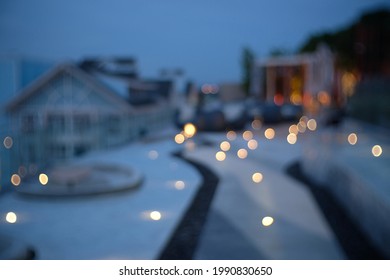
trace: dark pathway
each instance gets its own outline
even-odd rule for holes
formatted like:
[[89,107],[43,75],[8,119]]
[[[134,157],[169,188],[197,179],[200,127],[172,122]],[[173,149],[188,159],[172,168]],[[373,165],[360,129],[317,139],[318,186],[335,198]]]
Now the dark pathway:
[[184,260],[188,260],[192,259],[199,240],[200,235],[204,224],[207,218],[208,212],[219,180],[216,174],[207,167],[195,161],[183,158],[180,152],[173,154],[191,164],[198,170],[202,177],[203,181],[197,193],[188,209],[176,229],[170,240],[160,255],[159,259],[164,260],[180,259]]

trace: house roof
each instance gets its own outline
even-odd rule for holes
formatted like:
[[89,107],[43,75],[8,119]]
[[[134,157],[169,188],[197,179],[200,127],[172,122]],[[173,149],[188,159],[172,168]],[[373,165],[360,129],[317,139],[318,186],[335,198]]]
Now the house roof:
[[5,108],[7,112],[13,112],[18,110],[19,106],[35,95],[39,93],[39,90],[61,74],[66,73],[76,78],[85,83],[92,88],[97,92],[105,96],[111,101],[116,104],[121,108],[127,110],[132,110],[132,106],[128,103],[126,99],[119,95],[97,79],[81,69],[75,65],[71,63],[64,63],[58,65],[47,72],[40,77],[25,88],[21,90],[17,96],[8,103]]

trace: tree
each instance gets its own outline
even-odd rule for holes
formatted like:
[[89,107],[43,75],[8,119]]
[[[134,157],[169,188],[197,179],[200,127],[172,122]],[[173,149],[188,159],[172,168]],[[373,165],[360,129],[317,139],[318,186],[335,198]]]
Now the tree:
[[389,53],[390,45],[390,9],[379,9],[366,12],[358,20],[346,27],[333,32],[323,32],[309,37],[300,49],[300,52],[310,52],[315,51],[318,46],[324,43],[330,47],[333,52],[337,55],[337,67],[348,71],[357,70],[361,73],[373,75],[384,74],[389,76],[390,62],[390,57]]
[[242,52],[242,62],[241,60],[242,66],[242,80],[241,84],[244,91],[246,95],[249,95],[252,73],[252,69],[254,61],[254,55],[252,51],[247,47],[245,47]]

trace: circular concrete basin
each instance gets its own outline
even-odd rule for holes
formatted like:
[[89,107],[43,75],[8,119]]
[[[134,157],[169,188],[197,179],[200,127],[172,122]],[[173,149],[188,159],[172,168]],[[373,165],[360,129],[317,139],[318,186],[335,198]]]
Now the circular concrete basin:
[[20,185],[17,189],[18,192],[24,194],[56,196],[66,196],[85,195],[107,193],[120,191],[135,188],[141,184],[143,177],[140,171],[130,167],[117,164],[97,163],[92,164],[78,164],[54,167],[46,172],[47,178],[47,182],[41,182],[37,179],[31,180]]

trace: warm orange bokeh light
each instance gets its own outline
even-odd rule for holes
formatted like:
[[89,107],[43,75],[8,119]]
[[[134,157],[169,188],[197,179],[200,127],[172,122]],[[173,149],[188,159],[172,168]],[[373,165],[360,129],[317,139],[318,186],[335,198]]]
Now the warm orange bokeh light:
[[184,134],[187,138],[191,138],[192,137],[195,135],[197,130],[196,129],[195,125],[191,123],[187,123],[186,125],[185,123],[184,130]]
[[11,177],[11,183],[15,186],[19,186],[21,182],[21,179],[19,175],[17,174],[13,174]]
[[270,140],[274,138],[275,136],[275,130],[273,128],[269,128],[265,130],[264,134],[266,138]]

